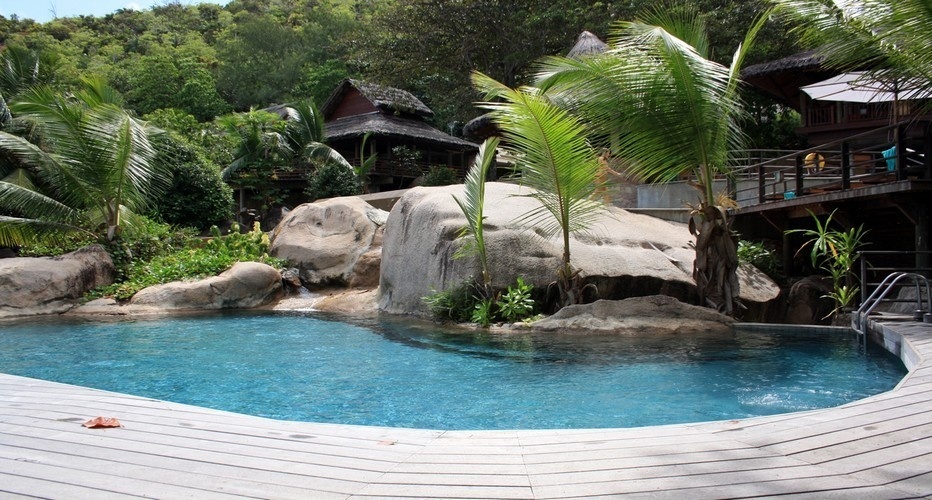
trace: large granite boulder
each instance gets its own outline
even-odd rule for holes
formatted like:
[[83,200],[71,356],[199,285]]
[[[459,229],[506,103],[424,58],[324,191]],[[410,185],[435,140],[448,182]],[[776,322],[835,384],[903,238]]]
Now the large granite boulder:
[[271,234],[270,255],[283,259],[299,270],[301,282],[308,288],[332,285],[347,285],[357,287],[374,287],[378,285],[383,227],[388,213],[375,208],[358,197],[340,197],[302,205],[288,213]]
[[808,276],[794,283],[789,289],[786,299],[786,312],[780,323],[803,325],[831,325],[835,302],[829,295],[833,290],[831,278],[819,276]]
[[[658,294],[674,296],[687,303],[697,303],[697,293],[691,276],[694,257],[693,238],[686,225],[609,207],[587,232],[574,235],[571,241],[571,260],[584,282],[596,286],[600,299],[615,299]],[[395,204],[386,224],[382,255],[379,308],[390,313],[427,316],[428,310],[421,298],[434,290],[450,289],[479,274],[475,258],[454,259],[453,255],[463,242],[454,239],[465,220],[452,195],[462,196],[463,185],[453,186],[412,189]],[[560,236],[544,238],[538,228],[529,229],[518,219],[539,204],[527,195],[530,190],[512,184],[487,183],[485,232],[488,256],[494,287],[504,289],[519,277],[543,291],[555,280],[563,249]],[[743,266],[739,273],[742,301],[753,311],[778,296],[779,288],[768,277],[751,266]]]
[[217,276],[195,281],[181,281],[148,287],[135,294],[129,303],[130,309],[152,308],[158,310],[202,310],[236,308],[251,308],[268,304],[280,298],[282,291],[282,282],[280,273],[274,268],[265,264],[254,262],[238,262],[231,268]]
[[533,323],[531,327],[534,331],[571,333],[575,332],[598,333],[643,334],[655,335],[662,334],[713,334],[730,333],[734,322],[732,318],[707,308],[685,304],[670,296],[656,295],[655,296],[635,297],[622,300],[600,300],[589,304],[566,306],[553,315]]
[[71,309],[86,292],[98,287],[113,283],[115,272],[111,257],[101,245],[92,245],[64,255],[52,258],[12,258],[0,259],[0,317],[6,317],[61,313]]

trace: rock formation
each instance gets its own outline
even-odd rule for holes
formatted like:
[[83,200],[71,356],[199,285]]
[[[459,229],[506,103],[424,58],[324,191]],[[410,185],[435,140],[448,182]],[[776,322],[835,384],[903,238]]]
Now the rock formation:
[[231,268],[217,276],[195,281],[183,281],[167,283],[146,288],[135,294],[128,304],[132,307],[146,307],[163,310],[210,309],[251,308],[267,304],[280,297],[282,290],[282,282],[280,273],[272,267],[265,264],[254,262],[238,262]]
[[386,212],[373,207],[358,197],[341,197],[301,205],[290,212],[275,229],[270,236],[271,241],[270,254],[275,257],[287,260],[289,265],[298,269],[301,281],[308,288],[332,285],[348,285],[354,287],[374,287],[378,285],[383,227],[387,216]]
[[12,258],[0,259],[0,317],[22,316],[59,313],[69,310],[89,290],[112,283],[115,271],[109,254],[100,245],[92,245],[64,255],[52,258]]
[[[693,239],[685,225],[609,207],[589,230],[571,237],[571,260],[584,282],[596,286],[600,299],[614,299],[659,294],[672,296],[690,304],[696,301],[695,285],[691,277],[694,256]],[[475,258],[454,259],[453,255],[463,242],[454,239],[465,220],[451,195],[462,195],[463,186],[446,186],[437,188],[415,188],[403,196],[394,207],[386,224],[382,258],[379,307],[382,311],[398,314],[426,315],[428,311],[421,298],[432,290],[445,290],[459,285],[479,273]],[[540,290],[545,290],[555,280],[563,249],[559,237],[545,238],[539,228],[529,228],[518,219],[537,206],[526,188],[505,183],[488,183],[486,187],[485,226],[488,257],[494,286],[503,289],[520,276]],[[767,276],[750,266],[744,266],[739,274],[742,301],[753,309],[774,299],[779,293],[778,287]]]
[[601,333],[640,334],[658,335],[663,334],[730,333],[734,319],[707,308],[682,303],[676,299],[668,296],[655,295],[643,297],[635,297],[622,300],[599,300],[593,303],[565,307],[553,315],[533,323],[531,327],[534,331],[572,333],[577,332]]

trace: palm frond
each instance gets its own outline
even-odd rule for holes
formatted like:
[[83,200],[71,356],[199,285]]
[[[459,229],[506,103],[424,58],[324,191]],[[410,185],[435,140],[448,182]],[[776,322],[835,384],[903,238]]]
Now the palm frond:
[[[610,40],[609,50],[603,55],[578,61],[561,58],[546,58],[537,69],[538,83],[556,100],[596,125],[602,145],[627,161],[633,174],[652,182],[669,182],[691,172],[703,183],[706,202],[712,197],[711,179],[726,168],[728,150],[738,149],[745,139],[740,127],[744,113],[738,90],[738,70],[750,43],[743,44],[730,68],[705,58],[708,43],[701,24],[686,10],[655,11],[645,19],[652,22],[625,22],[617,24]],[[762,19],[751,30],[755,33],[763,23]]]
[[452,196],[466,219],[466,225],[459,231],[457,238],[471,237],[471,240],[457,251],[453,258],[460,258],[476,254],[479,258],[483,284],[487,292],[491,281],[487,258],[484,236],[484,223],[485,185],[488,173],[494,162],[499,142],[499,138],[489,138],[480,147],[477,157],[467,173],[464,184],[464,195],[462,199],[454,195]]
[[0,178],[0,182],[9,183],[28,190],[35,191],[36,187],[27,169],[23,168],[15,168],[2,178]]
[[586,140],[586,130],[580,121],[564,110],[554,105],[537,89],[527,87],[517,90],[511,89],[482,74],[474,73],[473,84],[487,96],[502,99],[498,102],[487,102],[481,105],[490,111],[502,130],[508,148],[515,150],[520,159],[521,182],[534,190],[530,196],[541,202],[541,208],[528,213],[522,218],[548,236],[562,232],[568,246],[568,233],[589,227],[601,205],[591,200],[598,186],[595,180],[600,167],[595,153]]
[[62,243],[68,235],[77,232],[92,234],[81,227],[64,223],[44,220],[12,217],[0,215],[0,247],[12,247],[25,245],[31,242],[42,241],[54,243]]
[[80,212],[58,201],[35,190],[5,181],[0,181],[0,208],[5,212],[26,217],[72,224],[77,224],[80,220]]

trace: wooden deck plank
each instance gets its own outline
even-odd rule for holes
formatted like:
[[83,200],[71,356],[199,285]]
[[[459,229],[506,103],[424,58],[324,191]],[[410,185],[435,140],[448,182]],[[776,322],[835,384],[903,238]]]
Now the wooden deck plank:
[[120,499],[138,499],[143,497],[136,495],[121,494],[102,490],[95,487],[84,487],[76,485],[58,482],[52,479],[23,476],[15,475],[0,471],[0,499],[30,498],[53,499],[57,498],[66,499],[99,499],[103,500]]
[[[96,446],[62,446],[62,442],[29,438],[12,439],[4,435],[4,446],[0,448],[0,459],[41,462],[63,466],[80,471],[107,471],[108,475],[146,480],[151,477],[170,476],[173,484],[197,490],[207,480],[217,488],[230,493],[261,498],[274,492],[276,498],[301,498],[309,491],[317,489],[315,493],[333,495],[334,491],[343,492],[359,489],[365,482],[361,481],[349,485],[345,482],[337,483],[332,492],[322,489],[333,482],[316,480],[318,477],[303,468],[286,472],[284,466],[281,470],[269,471],[249,469],[247,465],[231,465],[149,454],[144,451],[117,450]],[[249,481],[241,480],[244,473],[248,473]]]
[[[215,430],[198,430],[186,427],[163,427],[149,428],[134,421],[120,420],[126,427],[121,430],[132,431],[121,437],[122,440],[146,444],[188,448],[194,450],[222,453],[234,456],[239,455],[281,459],[290,457],[303,462],[322,462],[367,470],[383,470],[387,464],[392,464],[418,450],[401,446],[395,449],[397,444],[386,440],[384,445],[374,442],[368,448],[344,447],[316,439],[275,437],[271,439],[253,438],[245,439],[240,435],[219,433]],[[75,422],[62,423],[57,421],[39,420],[29,417],[19,417],[0,424],[0,433],[39,433],[60,432],[86,434],[86,430]]]
[[150,492],[162,497],[215,499],[220,500],[237,498],[235,496],[216,491],[186,488],[158,480],[159,476],[155,476],[150,480],[141,480],[102,472],[75,470],[66,465],[49,465],[44,463],[19,461],[0,458],[0,470],[7,474],[36,479],[42,479],[59,484],[65,491],[69,485],[86,490],[93,490],[94,496],[121,495],[137,497],[140,492]]

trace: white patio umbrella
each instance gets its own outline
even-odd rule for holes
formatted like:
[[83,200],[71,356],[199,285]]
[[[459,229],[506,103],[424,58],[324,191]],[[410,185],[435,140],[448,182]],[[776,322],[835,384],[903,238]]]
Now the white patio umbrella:
[[875,77],[865,72],[849,72],[812,84],[800,88],[813,99],[820,100],[867,103],[893,102],[893,123],[898,122],[897,109],[897,102],[901,100],[923,99],[932,98],[932,86],[927,83],[923,85],[916,81],[893,78],[888,79]]

